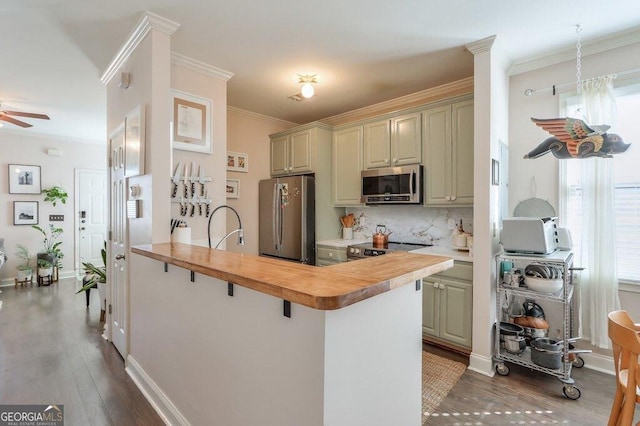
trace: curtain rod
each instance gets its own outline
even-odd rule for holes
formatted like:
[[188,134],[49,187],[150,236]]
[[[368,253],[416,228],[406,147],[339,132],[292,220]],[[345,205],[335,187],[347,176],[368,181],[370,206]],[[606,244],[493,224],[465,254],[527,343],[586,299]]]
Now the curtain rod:
[[[553,96],[557,94],[558,89],[564,88],[576,84],[574,81],[570,83],[565,83],[541,89],[535,89],[529,88],[524,91],[524,96],[530,96],[536,93],[552,91]],[[634,69],[628,70],[616,73],[610,74],[615,78],[626,75],[631,74],[640,73],[640,68],[636,68]],[[598,78],[604,76],[599,76],[590,78],[586,79],[580,81],[584,82]]]

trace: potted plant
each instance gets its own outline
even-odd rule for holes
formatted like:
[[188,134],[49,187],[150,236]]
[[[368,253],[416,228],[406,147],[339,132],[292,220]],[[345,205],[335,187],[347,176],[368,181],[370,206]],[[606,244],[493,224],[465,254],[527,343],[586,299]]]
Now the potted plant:
[[37,254],[38,260],[43,259],[48,261],[60,269],[62,268],[62,264],[61,260],[64,256],[60,248],[62,242],[58,240],[63,229],[59,227],[55,227],[53,224],[49,224],[48,230],[37,225],[32,225],[32,227],[43,234],[43,244],[44,252]]
[[33,272],[31,265],[31,255],[28,248],[24,245],[18,244],[16,247],[15,255],[21,261],[17,268],[17,281],[22,282],[31,281]]
[[53,274],[53,267],[54,265],[50,260],[41,258],[37,260],[38,270],[38,275],[39,277],[43,277],[52,276]]
[[61,187],[56,185],[50,188],[41,189],[45,196],[44,201],[48,201],[52,202],[54,208],[59,200],[62,204],[66,204],[66,199],[67,201],[68,196],[67,192]]
[[[101,250],[102,266],[97,266],[90,262],[84,262],[82,263],[85,273],[85,278],[83,281],[83,287],[76,292],[76,294],[84,291],[88,291],[95,286],[98,290],[100,298],[101,310],[101,316],[100,320],[104,321],[104,313],[106,305],[106,241],[104,241],[103,247]],[[87,305],[89,303],[87,297]]]

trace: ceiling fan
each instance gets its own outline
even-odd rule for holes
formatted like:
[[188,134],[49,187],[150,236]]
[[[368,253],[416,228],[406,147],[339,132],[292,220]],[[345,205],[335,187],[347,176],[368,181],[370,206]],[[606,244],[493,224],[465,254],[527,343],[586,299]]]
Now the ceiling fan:
[[[32,113],[6,110],[2,110],[0,104],[0,121],[4,121],[24,128],[31,127],[33,125],[11,117],[12,116],[24,117],[31,118],[44,119],[49,120],[49,116],[45,114]],[[1,122],[0,126],[2,126]]]

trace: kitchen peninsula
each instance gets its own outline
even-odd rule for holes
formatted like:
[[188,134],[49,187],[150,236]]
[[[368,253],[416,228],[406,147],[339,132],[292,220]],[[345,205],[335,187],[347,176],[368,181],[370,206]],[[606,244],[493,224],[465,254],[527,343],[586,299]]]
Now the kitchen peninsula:
[[378,257],[321,268],[252,255],[233,253],[185,244],[169,243],[133,247],[131,265],[129,352],[126,369],[169,424],[249,425],[381,425],[396,424],[419,425],[421,416],[421,319],[422,303],[421,278],[453,267],[451,258],[398,252]]

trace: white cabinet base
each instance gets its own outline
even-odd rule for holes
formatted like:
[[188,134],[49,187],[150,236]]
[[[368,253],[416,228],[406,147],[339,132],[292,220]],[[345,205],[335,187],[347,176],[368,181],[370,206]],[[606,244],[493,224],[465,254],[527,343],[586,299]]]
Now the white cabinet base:
[[164,273],[164,263],[132,253],[130,299],[130,372],[143,392],[164,419],[177,419],[181,424],[240,425],[340,426],[363,425],[419,425],[421,417],[421,338],[420,321],[422,293],[411,283],[339,310],[323,311],[292,304],[290,318],[283,316],[283,300],[236,285],[232,297],[227,295],[227,282],[196,273],[192,283],[189,270],[170,265]]

